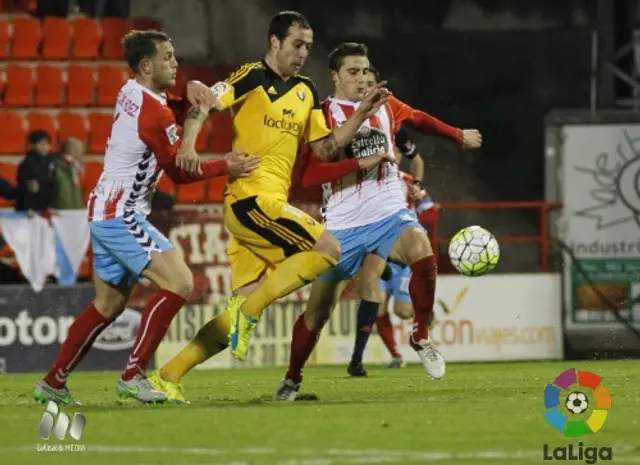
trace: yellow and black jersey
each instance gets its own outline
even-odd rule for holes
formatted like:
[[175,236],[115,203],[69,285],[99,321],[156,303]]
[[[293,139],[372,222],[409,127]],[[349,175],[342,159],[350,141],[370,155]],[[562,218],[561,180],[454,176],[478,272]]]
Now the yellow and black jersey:
[[216,83],[212,89],[225,109],[230,109],[233,120],[233,148],[261,158],[261,165],[250,177],[236,180],[228,184],[226,193],[238,199],[262,195],[287,201],[291,180],[291,175],[301,137],[311,142],[324,138],[331,132],[326,123],[320,107],[320,102],[313,82],[307,77],[296,75],[285,81],[263,61],[243,65],[226,80]]

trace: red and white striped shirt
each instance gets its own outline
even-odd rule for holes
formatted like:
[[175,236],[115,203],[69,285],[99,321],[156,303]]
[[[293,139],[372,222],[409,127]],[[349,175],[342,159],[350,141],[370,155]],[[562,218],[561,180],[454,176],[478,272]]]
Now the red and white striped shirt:
[[163,173],[161,168],[173,159],[180,144],[181,129],[177,124],[174,113],[167,104],[166,96],[156,94],[133,80],[129,80],[120,90],[117,99],[110,137],[107,146],[102,174],[88,201],[89,221],[106,220],[122,216],[127,212],[150,214],[151,202],[158,181]]

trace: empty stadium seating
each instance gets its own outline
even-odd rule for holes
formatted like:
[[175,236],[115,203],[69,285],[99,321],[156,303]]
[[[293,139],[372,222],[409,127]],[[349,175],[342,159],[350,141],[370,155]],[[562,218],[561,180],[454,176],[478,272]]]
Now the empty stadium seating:
[[68,82],[67,103],[71,106],[80,106],[85,107],[93,104],[95,97],[95,85],[94,68],[88,65],[70,64],[68,68]]
[[38,130],[44,130],[48,132],[51,136],[53,140],[54,146],[57,140],[57,123],[56,119],[54,115],[50,113],[31,111],[27,116],[29,131]]
[[71,34],[69,22],[65,18],[48,17],[43,20],[43,33],[42,56],[45,59],[57,60],[68,59],[71,41]]
[[39,57],[39,46],[42,39],[42,26],[39,19],[28,17],[16,17],[13,21],[13,30],[12,53],[11,51],[12,58],[25,59],[34,59]]
[[59,130],[58,136],[60,140],[64,140],[70,137],[73,137],[83,141],[87,140],[89,131],[88,126],[88,122],[84,113],[68,111],[62,111],[58,114]]
[[101,65],[97,67],[97,84],[96,105],[102,107],[114,107],[118,92],[124,83],[128,78],[128,71],[119,65]]
[[117,18],[105,18],[102,23],[103,39],[102,57],[107,59],[120,60],[124,59],[123,53],[122,40],[124,36],[131,28],[131,24],[127,19]]
[[6,80],[4,94],[4,106],[23,107],[32,105],[32,96],[35,83],[33,69],[27,65],[9,63],[6,68]]
[[71,52],[71,58],[84,60],[97,58],[99,55],[99,48],[101,44],[102,34],[100,25],[96,19],[90,18],[75,18],[70,20],[73,33]]
[[10,49],[9,51],[10,39],[10,31],[9,22],[4,19],[0,18],[0,58],[4,59],[9,55]]
[[[56,145],[71,136],[86,142],[88,153],[103,155],[109,135],[115,100],[121,85],[131,74],[122,56],[121,38],[130,28],[162,30],[159,22],[150,18],[136,18],[129,20],[107,18],[100,20],[85,18],[45,18],[41,20],[28,16],[11,15],[0,17],[0,157],[0,175],[14,181],[16,168],[24,154],[26,137],[31,130],[43,129],[50,133]],[[177,197],[178,202],[196,203],[221,201],[225,177],[189,185],[177,186],[165,175],[157,189]],[[206,122],[197,140],[197,150],[201,153],[224,153],[231,149],[231,120],[227,114],[216,114]],[[180,69],[178,82],[174,89],[181,94],[188,78],[197,79],[209,84],[225,77],[228,70],[200,66]],[[86,196],[94,186],[102,170],[102,162],[92,160],[88,165],[82,183]]]
[[24,153],[28,125],[25,117],[21,114],[16,112],[0,111],[0,153],[5,154],[20,154]]
[[39,64],[36,70],[36,77],[34,105],[44,107],[57,107],[62,105],[65,100],[66,80],[63,68],[55,65]]

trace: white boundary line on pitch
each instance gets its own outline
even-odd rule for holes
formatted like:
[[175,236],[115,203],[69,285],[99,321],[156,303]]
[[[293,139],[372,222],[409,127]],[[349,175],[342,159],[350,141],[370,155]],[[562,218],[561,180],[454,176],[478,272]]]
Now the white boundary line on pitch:
[[[264,456],[283,456],[278,460],[277,465],[330,465],[340,463],[364,464],[432,461],[457,461],[466,459],[483,460],[499,460],[532,459],[541,458],[542,450],[521,450],[511,451],[491,450],[471,452],[421,451],[386,450],[330,449],[325,450],[295,449],[280,450],[269,448],[223,449],[195,447],[186,448],[139,446],[116,446],[89,444],[82,444],[86,447],[83,453],[127,454],[138,453],[142,454],[157,453],[203,456],[239,455]],[[38,446],[34,444],[29,446],[0,447],[0,452],[36,452]],[[640,463],[640,456],[618,456],[614,460],[632,463]],[[612,447],[618,454],[631,451],[636,448],[625,444],[619,444]],[[230,462],[218,463],[218,465],[249,465],[248,461],[234,460]]]

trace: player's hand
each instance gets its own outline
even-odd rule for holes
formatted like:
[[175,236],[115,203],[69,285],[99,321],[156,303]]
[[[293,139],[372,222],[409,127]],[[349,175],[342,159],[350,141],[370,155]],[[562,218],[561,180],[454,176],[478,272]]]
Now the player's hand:
[[481,147],[482,143],[482,135],[478,130],[474,129],[466,129],[462,131],[463,135],[462,147],[465,149],[475,149]]
[[210,110],[219,106],[218,100],[212,90],[200,81],[189,81],[187,84],[187,98],[191,105],[200,107],[208,113]]
[[202,174],[200,163],[200,158],[194,147],[192,147],[188,144],[183,143],[179,148],[176,155],[175,162],[177,167],[189,173],[193,173]]
[[386,103],[391,93],[385,86],[388,81],[382,81],[369,90],[362,101],[357,111],[361,114],[364,119],[367,119],[378,111],[382,105]]
[[259,166],[260,162],[259,157],[249,156],[245,151],[239,150],[230,152],[225,155],[225,159],[228,167],[228,174],[230,179],[249,177],[254,170]]
[[363,170],[371,168],[377,166],[381,163],[386,161],[393,164],[396,162],[395,157],[391,154],[386,152],[382,152],[368,157],[358,159],[359,167]]

